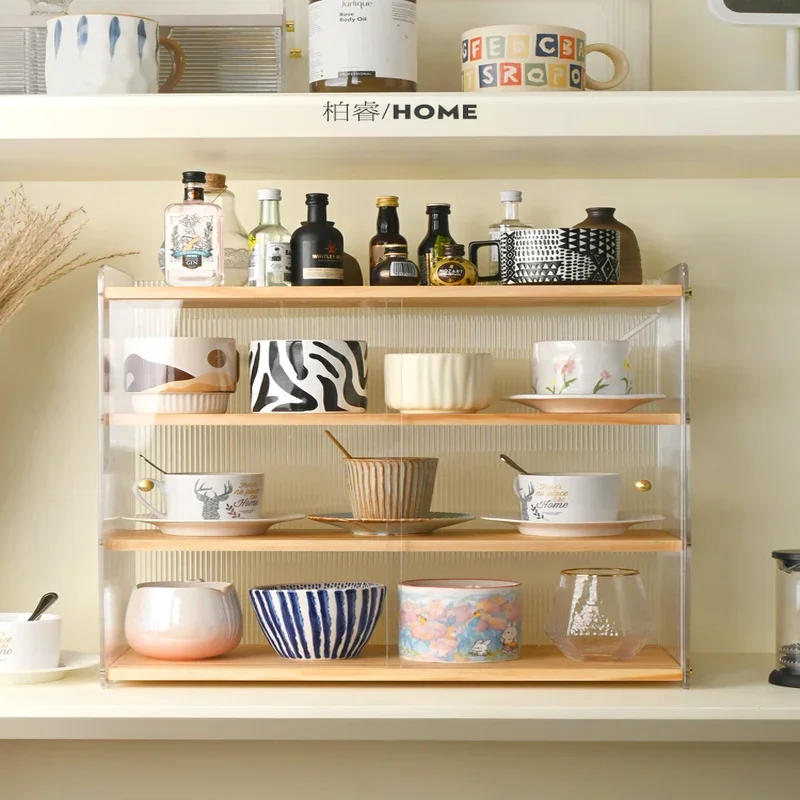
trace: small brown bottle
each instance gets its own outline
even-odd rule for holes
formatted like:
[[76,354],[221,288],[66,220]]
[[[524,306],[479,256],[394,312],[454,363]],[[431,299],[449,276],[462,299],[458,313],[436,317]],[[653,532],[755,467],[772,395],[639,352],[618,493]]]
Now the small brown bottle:
[[376,286],[407,286],[420,285],[420,274],[417,265],[408,259],[408,248],[406,244],[387,244],[384,257],[370,272],[370,284]]
[[[463,245],[452,243],[441,245],[441,257],[436,260],[430,271],[429,279],[431,285],[444,286],[456,286],[475,285],[480,279],[475,265],[464,257],[465,249]],[[485,280],[491,280],[488,276]]]
[[378,209],[377,226],[377,233],[370,239],[369,250],[370,259],[369,266],[370,272],[384,257],[385,245],[396,244],[407,246],[407,241],[399,232],[399,219],[397,210],[399,203],[398,196],[382,196],[377,198],[376,205]]

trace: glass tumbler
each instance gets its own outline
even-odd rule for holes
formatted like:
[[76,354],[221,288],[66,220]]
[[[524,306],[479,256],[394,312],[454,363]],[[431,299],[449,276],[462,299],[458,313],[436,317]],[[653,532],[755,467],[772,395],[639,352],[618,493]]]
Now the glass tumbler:
[[631,659],[642,649],[653,634],[653,620],[647,601],[640,573],[633,569],[611,568],[578,568],[563,570],[545,628],[547,635],[566,657],[582,661],[606,661]]
[[52,15],[68,13],[72,0],[29,0],[31,14],[36,15],[40,14],[45,15]]
[[771,553],[777,565],[776,588],[776,667],[769,676],[769,683],[800,689],[800,550],[778,550]]

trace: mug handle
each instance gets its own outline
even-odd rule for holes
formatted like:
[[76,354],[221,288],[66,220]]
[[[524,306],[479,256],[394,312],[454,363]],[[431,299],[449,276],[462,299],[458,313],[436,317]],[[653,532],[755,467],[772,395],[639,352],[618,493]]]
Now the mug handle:
[[597,52],[604,54],[610,59],[614,67],[614,76],[608,81],[597,81],[593,79],[586,73],[586,88],[593,90],[607,90],[615,88],[625,81],[629,74],[630,66],[627,56],[619,49],[611,45],[603,43],[586,45],[586,54]]
[[154,479],[144,479],[133,483],[132,488],[132,492],[135,498],[147,508],[158,518],[162,517],[162,512],[143,497],[143,492],[149,492],[157,487],[163,494],[164,488],[164,482]]
[[498,259],[498,270],[495,274],[486,276],[478,276],[478,281],[483,282],[497,280],[500,278],[500,246],[498,242],[494,240],[487,240],[483,241],[474,241],[469,244],[469,261],[474,264],[477,270],[477,260],[478,251],[484,247],[496,247]]
[[171,93],[181,80],[185,72],[185,55],[183,50],[179,43],[167,37],[159,37],[159,43],[169,51],[173,62],[173,67],[170,75],[164,84],[159,89],[159,93]]

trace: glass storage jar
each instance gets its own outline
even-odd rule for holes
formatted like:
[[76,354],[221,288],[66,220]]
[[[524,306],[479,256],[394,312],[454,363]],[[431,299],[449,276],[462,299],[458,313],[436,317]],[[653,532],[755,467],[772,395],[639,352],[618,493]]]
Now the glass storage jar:
[[771,684],[796,688],[800,688],[800,550],[775,550],[772,554],[777,566],[776,587],[776,667],[768,677]]

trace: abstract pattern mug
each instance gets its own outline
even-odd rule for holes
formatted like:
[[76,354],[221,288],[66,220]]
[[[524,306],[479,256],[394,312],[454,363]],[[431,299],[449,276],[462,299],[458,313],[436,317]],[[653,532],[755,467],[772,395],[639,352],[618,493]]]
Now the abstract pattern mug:
[[[586,33],[578,29],[549,25],[497,25],[471,29],[462,34],[462,91],[526,92],[531,91],[582,91],[586,89],[601,90],[613,89],[623,83],[629,73],[629,62],[624,53],[617,48],[604,43],[586,45]],[[586,56],[593,51],[607,55],[614,67],[613,77],[607,81],[597,81],[586,75]]]
[[[181,79],[185,69],[185,57],[180,45],[170,39],[158,36],[158,25],[154,20],[120,14],[60,15],[47,21],[46,58],[46,77],[47,93],[53,96],[161,93],[171,92]],[[173,59],[173,71],[163,86],[158,85],[158,66],[159,44],[168,49]]]

